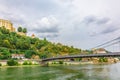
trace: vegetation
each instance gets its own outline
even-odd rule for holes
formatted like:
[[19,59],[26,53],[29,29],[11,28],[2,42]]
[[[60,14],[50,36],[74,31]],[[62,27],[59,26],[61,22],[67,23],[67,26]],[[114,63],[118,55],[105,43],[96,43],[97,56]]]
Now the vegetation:
[[26,28],[18,27],[18,32],[20,32],[27,33],[27,29]]
[[25,61],[24,60],[23,65],[32,65],[32,62],[30,61]]
[[12,59],[10,60],[8,60],[7,63],[8,66],[13,66],[18,65],[18,62]]
[[108,59],[104,57],[100,58],[99,57],[99,62],[108,62]]
[[[4,27],[0,27],[0,59],[9,59],[11,58],[11,54],[25,54],[25,57],[28,58],[35,58],[35,56],[39,56],[39,58],[44,59],[42,58],[54,57],[62,55],[69,55],[78,54],[82,52],[90,53],[90,51],[87,52],[77,48],[72,47],[74,46],[68,47],[70,46],[63,45],[60,43],[55,43],[49,42],[46,38],[42,39],[36,38],[32,38],[28,36],[22,36],[18,34],[15,32],[11,32]],[[22,32],[26,33],[27,31],[27,29],[26,28],[22,29],[22,27],[19,27],[18,30],[18,32]]]
[[64,62],[63,61],[59,61],[59,64],[63,64]]
[[18,32],[22,32],[22,27],[18,27]]

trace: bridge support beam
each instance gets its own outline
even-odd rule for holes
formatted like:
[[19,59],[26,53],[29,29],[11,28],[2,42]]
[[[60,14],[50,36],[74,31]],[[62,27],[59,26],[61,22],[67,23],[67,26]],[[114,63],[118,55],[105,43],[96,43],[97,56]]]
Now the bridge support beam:
[[48,62],[41,61],[40,64],[42,66],[49,66],[48,63]]

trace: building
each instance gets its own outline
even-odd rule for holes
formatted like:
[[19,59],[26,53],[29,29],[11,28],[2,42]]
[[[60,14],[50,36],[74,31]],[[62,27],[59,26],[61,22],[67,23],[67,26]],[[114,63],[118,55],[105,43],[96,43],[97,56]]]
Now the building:
[[26,33],[21,32],[17,32],[17,34],[22,36],[26,36]]
[[104,48],[100,48],[98,49],[94,49],[93,52],[95,54],[103,53],[107,53],[107,52]]
[[15,28],[14,28],[12,23],[10,22],[12,21],[0,19],[0,27],[2,27],[3,26],[11,32],[15,32]]
[[14,60],[14,58],[17,59],[24,59],[25,57],[25,55],[23,54],[12,54],[11,56]]
[[33,34],[30,36],[33,38],[35,38],[35,35]]

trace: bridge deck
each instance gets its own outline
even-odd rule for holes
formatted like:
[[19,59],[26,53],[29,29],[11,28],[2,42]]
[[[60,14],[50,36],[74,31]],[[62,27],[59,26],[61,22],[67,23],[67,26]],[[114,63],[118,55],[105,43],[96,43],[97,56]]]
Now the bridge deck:
[[47,58],[42,60],[42,62],[54,60],[55,60],[59,59],[57,60],[61,59],[65,59],[78,58],[85,58],[98,57],[120,57],[120,52],[115,52],[113,53],[108,53],[102,54],[104,53],[96,54],[86,54],[78,55],[64,56],[51,58]]

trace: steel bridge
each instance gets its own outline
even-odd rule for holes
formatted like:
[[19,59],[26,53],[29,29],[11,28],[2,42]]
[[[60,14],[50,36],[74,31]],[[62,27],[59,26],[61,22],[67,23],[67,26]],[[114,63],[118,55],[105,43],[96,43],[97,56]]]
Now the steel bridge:
[[113,53],[107,53],[103,54],[105,53],[95,54],[86,54],[78,55],[64,56],[51,58],[42,59],[42,62],[45,62],[55,60],[67,59],[80,58],[87,58],[100,57],[120,57],[120,52],[115,52]]

